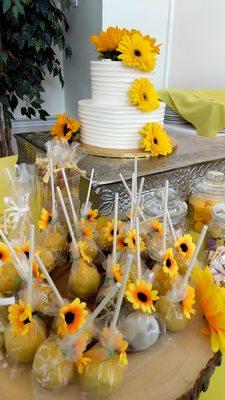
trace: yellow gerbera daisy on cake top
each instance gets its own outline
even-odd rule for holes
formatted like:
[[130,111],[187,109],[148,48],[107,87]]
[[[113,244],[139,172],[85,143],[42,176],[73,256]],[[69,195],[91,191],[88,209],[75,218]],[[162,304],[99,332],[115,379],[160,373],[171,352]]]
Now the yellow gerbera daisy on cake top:
[[[160,54],[160,48],[161,44],[156,44],[156,38],[152,37],[149,35],[145,35],[144,38],[149,41],[149,43],[152,49],[152,53],[153,52],[156,54]],[[132,34],[136,33],[140,33],[140,31],[133,29],[132,29],[130,33]]]
[[145,148],[145,151],[149,152],[154,156],[156,157],[160,155],[166,156],[172,152],[172,147],[170,139],[166,132],[163,128],[161,124],[155,122],[151,123],[146,123],[142,130],[139,131],[140,135],[144,137],[141,141],[141,148]]
[[129,284],[128,289],[125,293],[125,295],[127,299],[132,305],[135,310],[140,309],[141,311],[150,313],[153,311],[155,311],[154,302],[155,301],[159,298],[157,290],[152,290],[152,284],[148,283],[141,279],[139,279],[134,283]]
[[143,37],[140,33],[136,33],[129,35],[131,34],[124,35],[119,44],[117,50],[120,54],[118,55],[118,59],[122,61],[122,63],[130,67],[135,67],[141,70],[151,72],[155,68],[156,62],[156,57],[148,40]]
[[113,27],[111,26],[105,31],[100,31],[98,35],[92,35],[91,38],[91,42],[95,45],[96,49],[104,58],[108,58],[106,53],[112,52],[116,50],[118,46],[119,42],[122,38],[129,31],[126,29],[121,29],[116,26],[117,27]]
[[130,89],[129,90],[129,94],[130,102],[135,105],[141,110],[143,111],[150,112],[158,108],[159,108],[159,104],[158,97],[157,93],[149,79],[145,78],[139,78],[134,80],[132,85]]
[[79,130],[80,124],[78,121],[73,118],[68,117],[66,113],[62,113],[57,115],[56,123],[52,126],[51,131],[50,131],[52,136],[56,137],[60,141],[64,140],[69,141],[75,133]]

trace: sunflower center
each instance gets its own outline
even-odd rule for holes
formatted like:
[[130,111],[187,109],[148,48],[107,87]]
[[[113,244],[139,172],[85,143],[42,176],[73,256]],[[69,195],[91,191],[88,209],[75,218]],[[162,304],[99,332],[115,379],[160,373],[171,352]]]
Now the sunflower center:
[[[112,229],[110,233],[113,237],[114,234],[114,229]],[[119,233],[117,229],[117,231],[117,236]]]
[[154,138],[153,140],[154,144],[158,144],[158,142],[157,138]]
[[72,324],[74,322],[75,316],[73,312],[67,311],[69,312],[65,313],[65,320],[67,324]]
[[183,242],[180,246],[180,247],[183,252],[187,252],[188,250],[188,246],[184,243]]
[[25,251],[24,253],[27,258],[29,258],[29,251]]
[[30,318],[26,318],[23,322],[24,326],[25,325],[31,322],[29,319]]
[[147,302],[148,298],[146,294],[142,292],[138,292],[137,295],[138,299],[142,302],[144,303]]
[[67,125],[64,125],[63,129],[63,133],[65,137],[67,134],[70,130],[71,129],[68,129]]
[[140,57],[141,55],[141,54],[140,50],[136,49],[135,48],[134,53],[136,57]]
[[166,260],[166,265],[169,269],[170,268],[172,264],[170,259],[168,257]]
[[134,245],[136,245],[136,241],[134,237],[132,237],[132,241]]
[[143,99],[147,101],[148,99],[148,97],[146,93],[143,94]]
[[0,252],[0,259],[4,258],[3,257],[3,253]]

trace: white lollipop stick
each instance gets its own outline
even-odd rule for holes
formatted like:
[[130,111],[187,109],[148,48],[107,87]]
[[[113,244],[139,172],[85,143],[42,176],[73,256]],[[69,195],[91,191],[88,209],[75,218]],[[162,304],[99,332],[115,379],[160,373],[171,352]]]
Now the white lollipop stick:
[[137,157],[135,157],[134,160],[134,167],[135,183],[135,192],[134,190],[135,194],[135,201],[137,198],[137,178],[138,172],[137,161]]
[[117,254],[117,239],[118,221],[118,193],[115,194],[114,212],[114,224],[113,241],[113,249],[112,260],[112,264],[113,266],[116,262]]
[[177,241],[176,233],[175,232],[172,221],[170,215],[169,211],[168,210],[167,208],[167,216],[170,228],[173,238],[174,243],[176,241]]
[[70,220],[68,214],[63,198],[60,188],[57,185],[57,191],[60,202],[63,212],[65,218],[70,234],[73,246],[75,253],[75,257],[78,258],[79,258],[79,251],[77,243],[75,237]]
[[[131,199],[132,197],[132,193],[127,184],[122,174],[120,173],[119,175],[124,186],[128,193],[130,197]],[[145,221],[146,219],[143,213],[143,212],[140,207],[138,207],[138,211],[143,220]]]
[[90,178],[88,190],[85,204],[84,211],[84,215],[86,215],[88,210],[88,207],[90,196],[92,184],[94,174],[94,170],[93,168],[91,172],[91,176]]
[[131,203],[130,220],[130,229],[134,228],[133,227],[134,210],[135,194],[135,175],[133,172],[132,177],[132,192]]
[[186,287],[185,286],[188,282],[190,275],[195,264],[201,247],[205,237],[208,227],[209,226],[204,225],[201,232],[194,252],[189,264],[186,272],[183,278],[183,282],[182,287]]
[[12,247],[10,243],[1,229],[0,230],[0,235],[2,239],[9,249],[12,257],[13,257],[14,261],[14,266],[17,272],[21,279],[25,279],[27,282],[27,276],[26,272],[28,271],[25,271],[24,266],[21,261],[18,257],[15,251]]
[[35,257],[37,260],[40,268],[51,288],[56,297],[58,303],[60,307],[64,306],[64,302],[63,299],[60,294],[53,281],[45,267],[39,255],[37,254],[35,254]]
[[137,278],[140,279],[141,279],[141,263],[140,246],[140,240],[139,223],[139,219],[137,216],[136,221],[136,231],[137,237],[136,235],[137,245]]
[[12,304],[15,304],[15,297],[8,297],[6,298],[0,298],[0,306],[8,306]]
[[122,281],[121,286],[117,300],[112,322],[111,324],[111,328],[112,328],[116,327],[118,320],[119,315],[123,299],[126,286],[131,266],[132,261],[133,259],[133,255],[129,254],[127,257],[127,259],[124,272]]
[[56,217],[56,205],[55,192],[54,177],[53,164],[53,160],[51,159],[49,159],[50,178],[51,186],[52,203],[52,218],[55,219]]
[[116,293],[119,289],[121,287],[121,283],[117,282],[110,290],[109,292],[104,298],[98,306],[93,312],[87,319],[85,323],[80,329],[80,330],[73,335],[69,336],[69,338],[68,339],[71,344],[75,342],[79,337],[83,335],[93,322],[94,320],[100,313],[104,308],[109,301],[114,297]]
[[29,258],[28,265],[29,267],[28,272],[27,291],[27,304],[32,304],[32,290],[33,272],[34,254],[34,225],[30,225],[29,240]]
[[164,205],[163,222],[163,239],[162,248],[163,254],[165,254],[166,248],[166,240],[167,226],[166,228],[167,222],[167,209],[168,197],[168,193],[169,183],[167,179],[165,183],[164,200]]
[[76,230],[78,230],[78,220],[75,209],[73,202],[72,196],[71,193],[68,182],[64,167],[63,168],[61,169],[65,185],[69,201],[72,213],[73,221],[74,225]]
[[135,207],[134,215],[134,219],[136,219],[138,211],[140,205],[141,197],[142,193],[145,180],[145,179],[143,176],[141,179],[138,195]]

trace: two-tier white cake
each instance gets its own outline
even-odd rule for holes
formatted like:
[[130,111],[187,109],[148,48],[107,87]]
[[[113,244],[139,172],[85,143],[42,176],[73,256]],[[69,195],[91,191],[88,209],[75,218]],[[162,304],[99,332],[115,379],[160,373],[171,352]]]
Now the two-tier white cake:
[[78,104],[78,108],[80,123],[80,136],[81,142],[91,148],[99,149],[99,154],[108,150],[115,150],[123,152],[136,152],[140,151],[141,136],[139,132],[147,122],[156,122],[163,125],[164,118],[165,104],[161,102],[159,108],[151,112],[144,112],[139,109],[129,102],[129,89],[136,78],[148,78],[154,83],[154,72],[150,73],[138,70],[134,68],[128,67],[119,61],[103,60],[101,61],[91,61],[91,91],[92,95],[91,99],[80,100]]

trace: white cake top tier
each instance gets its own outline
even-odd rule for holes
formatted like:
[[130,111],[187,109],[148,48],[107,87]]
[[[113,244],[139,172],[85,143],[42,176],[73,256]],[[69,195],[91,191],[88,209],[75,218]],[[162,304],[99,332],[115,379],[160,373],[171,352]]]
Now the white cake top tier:
[[138,70],[138,69],[126,66],[120,61],[103,60],[101,61],[91,61],[91,79],[92,99],[94,102],[124,106],[129,106],[129,94],[128,92],[134,80],[138,78],[149,78],[153,84],[154,82],[154,72],[151,73]]

